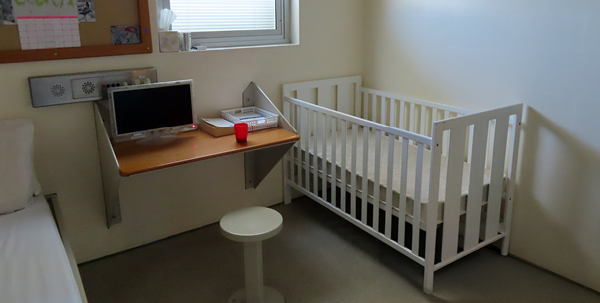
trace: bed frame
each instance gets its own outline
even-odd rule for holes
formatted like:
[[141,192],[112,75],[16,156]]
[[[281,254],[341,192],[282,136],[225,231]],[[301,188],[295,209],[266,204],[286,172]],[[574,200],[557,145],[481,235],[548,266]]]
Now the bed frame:
[[[283,92],[284,115],[301,136],[301,140],[284,157],[284,203],[291,203],[292,187],[408,257],[424,267],[424,292],[433,293],[433,272],[489,244],[502,240],[501,253],[507,256],[509,243],[522,111],[522,104],[477,113],[464,109],[370,89],[362,87],[362,76],[356,76],[288,84],[284,85]],[[414,198],[408,200],[406,195],[408,156],[409,144],[417,148]],[[421,190],[429,185],[429,197],[444,196],[442,219],[438,218],[439,203],[426,203],[426,221],[421,220],[421,201]],[[467,204],[461,211],[462,181],[463,169],[465,161],[470,165],[468,200],[483,202]],[[402,143],[401,180],[393,180],[394,156],[395,139]],[[364,138],[375,134],[374,160],[369,162],[367,152],[357,159],[357,149],[361,143],[364,150],[368,150],[368,140],[357,140],[361,131]],[[363,176],[361,186],[357,186],[357,166],[365,172],[372,161],[375,169],[373,181]],[[441,163],[447,163],[446,192],[439,193]],[[428,184],[422,181],[425,155],[431,156]],[[482,190],[485,169],[491,173],[487,195]],[[380,188],[393,189],[393,182],[400,182],[399,191],[387,190],[380,196]],[[387,174],[386,184],[380,184],[380,174]],[[407,203],[412,203],[412,215],[406,211]],[[387,147],[387,157],[382,153],[381,142]],[[368,189],[368,182],[372,182],[374,190],[369,194]],[[327,159],[327,147],[332,149],[331,159]],[[348,145],[346,141],[349,133],[352,142]],[[340,163],[334,158],[341,153]],[[388,164],[380,171],[381,163]]]
[[58,196],[55,192],[54,194],[45,195],[44,197],[48,203],[52,212],[55,222],[60,234],[71,268],[74,277],[81,297],[82,303],[88,303],[88,302],[83,284],[76,260],[70,242],[69,238],[68,233],[65,227],[65,222],[64,215],[59,202]]

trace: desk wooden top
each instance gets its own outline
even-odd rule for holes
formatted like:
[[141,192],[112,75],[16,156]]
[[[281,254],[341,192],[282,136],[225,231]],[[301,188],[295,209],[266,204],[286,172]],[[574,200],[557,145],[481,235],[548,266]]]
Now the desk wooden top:
[[286,130],[278,128],[274,128],[255,132],[249,135],[246,143],[237,143],[234,135],[225,136],[216,138],[201,130],[190,131],[179,134],[176,140],[165,144],[149,146],[137,146],[134,141],[113,142],[113,148],[120,167],[120,176],[127,176],[178,165],[232,154],[246,152],[286,143],[298,141],[301,137]]

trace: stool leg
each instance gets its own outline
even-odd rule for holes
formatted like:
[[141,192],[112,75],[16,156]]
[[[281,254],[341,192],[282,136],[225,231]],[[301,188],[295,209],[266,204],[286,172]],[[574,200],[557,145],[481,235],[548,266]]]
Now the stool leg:
[[244,243],[244,257],[245,271],[246,297],[246,303],[264,303],[263,267],[262,250],[262,240],[257,242],[248,242]]

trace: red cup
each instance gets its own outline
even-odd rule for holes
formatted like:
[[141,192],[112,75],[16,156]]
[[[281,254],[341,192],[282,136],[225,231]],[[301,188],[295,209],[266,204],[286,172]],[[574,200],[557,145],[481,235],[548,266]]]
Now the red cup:
[[247,141],[248,131],[248,124],[244,123],[238,123],[234,125],[234,128],[236,140],[239,143],[244,143]]

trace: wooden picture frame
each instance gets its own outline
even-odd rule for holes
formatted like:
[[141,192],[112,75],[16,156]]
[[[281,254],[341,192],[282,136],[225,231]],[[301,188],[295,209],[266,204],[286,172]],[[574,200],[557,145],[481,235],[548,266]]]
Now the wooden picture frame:
[[[140,31],[140,35],[141,43],[137,44],[121,45],[94,45],[78,47],[45,49],[27,50],[0,50],[0,63],[11,63],[41,61],[83,58],[138,54],[153,53],[151,27],[150,23],[149,6],[148,0],[137,0],[137,8]],[[18,35],[18,30],[17,26],[5,25],[0,27],[11,27],[6,31],[12,31]],[[82,35],[82,45],[85,37],[83,29],[80,23],[80,31]],[[110,19],[116,19],[112,15]],[[116,25],[124,25],[122,24],[113,24]],[[102,16],[97,17],[102,19]]]

